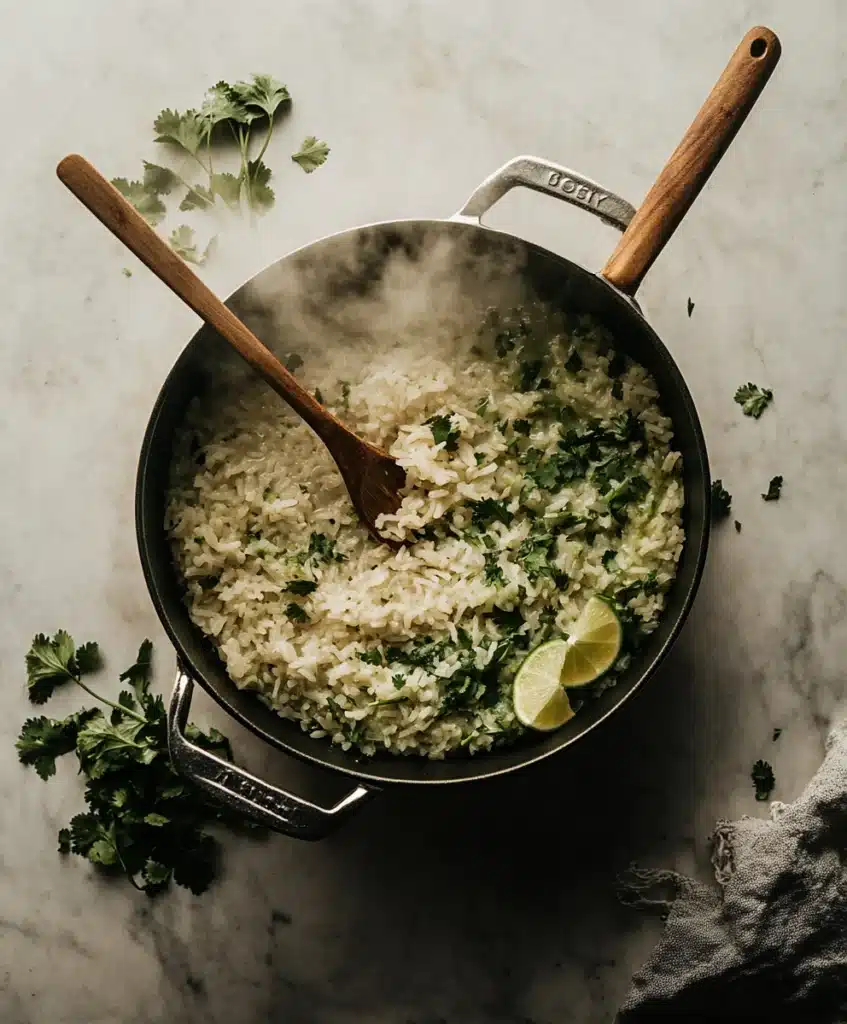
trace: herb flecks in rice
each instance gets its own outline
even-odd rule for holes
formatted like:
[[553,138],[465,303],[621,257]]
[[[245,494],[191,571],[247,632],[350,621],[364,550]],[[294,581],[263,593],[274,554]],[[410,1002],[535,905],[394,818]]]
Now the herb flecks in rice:
[[369,440],[384,445],[406,470],[408,487],[400,510],[380,523],[385,535],[403,544],[397,551],[374,542],[356,518],[334,464],[317,439],[284,405],[247,379],[223,408],[192,408],[174,471],[167,522],[192,619],[216,644],[236,685],[256,690],[268,704],[312,735],[364,751],[442,757],[451,752],[478,752],[514,740],[521,730],[511,708],[510,681],[527,650],[553,636],[565,636],[589,598],[599,593],[615,603],[624,625],[625,645],[614,670],[590,690],[611,685],[660,616],[683,544],[681,458],[672,446],[671,422],[660,412],[655,385],[644,369],[611,348],[611,337],[587,316],[560,323],[520,310],[507,318],[492,311],[479,335],[464,344],[437,338],[417,355],[396,347],[347,380],[332,379],[306,355],[299,377],[314,391],[331,397],[347,422]]

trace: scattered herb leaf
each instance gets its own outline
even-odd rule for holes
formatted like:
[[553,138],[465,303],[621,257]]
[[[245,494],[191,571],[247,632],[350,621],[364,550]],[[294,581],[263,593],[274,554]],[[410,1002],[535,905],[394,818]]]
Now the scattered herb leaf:
[[298,152],[292,155],[291,159],[295,162],[307,173],[311,173],[325,162],[330,151],[329,147],[325,142],[317,140],[316,136],[309,136],[304,139]]
[[695,307],[695,304],[690,297],[687,300],[687,312],[689,319],[692,314]]
[[740,521],[736,520],[734,520],[734,524],[735,530],[739,534],[742,530],[742,525]]
[[715,479],[711,485],[711,520],[716,521],[726,518],[730,515],[732,499],[731,495],[723,486],[721,479]]
[[755,790],[755,797],[757,801],[763,802],[768,800],[775,786],[775,780],[773,770],[769,763],[760,759],[755,762],[751,772],[751,776]]
[[773,394],[772,390],[758,386],[748,382],[748,383],[739,387],[735,392],[734,401],[741,406],[745,415],[758,419],[773,399]]
[[424,423],[430,427],[435,444],[444,444],[444,451],[455,451],[458,447],[458,442],[461,435],[460,431],[453,426],[451,415],[432,416]]
[[775,501],[780,499],[783,482],[783,476],[777,475],[770,480],[768,487],[767,492],[762,494],[763,501]]

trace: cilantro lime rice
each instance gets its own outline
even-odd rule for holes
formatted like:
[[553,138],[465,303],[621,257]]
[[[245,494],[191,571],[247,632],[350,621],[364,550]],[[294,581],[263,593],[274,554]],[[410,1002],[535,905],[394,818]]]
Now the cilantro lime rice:
[[511,704],[511,680],[527,652],[545,640],[565,636],[592,595],[603,595],[616,605],[624,625],[624,647],[614,667],[593,690],[613,684],[642,636],[656,627],[683,546],[681,457],[674,448],[671,421],[660,412],[656,387],[645,369],[614,351],[610,334],[587,316],[565,318],[534,309],[503,317],[494,312],[469,337],[436,336],[420,347],[396,345],[373,353],[371,362],[341,380],[326,359],[307,356],[297,368],[299,379],[359,434],[387,449],[407,472],[407,490],[400,510],[379,523],[384,535],[402,543],[398,550],[375,542],[356,518],[339,473],[323,445],[277,396],[247,375],[192,406],[175,458],[166,522],[192,621],[213,640],[236,686],[254,690],[272,707],[313,736],[369,755],[384,752],[440,758],[457,751],[474,753],[513,741],[522,733]]

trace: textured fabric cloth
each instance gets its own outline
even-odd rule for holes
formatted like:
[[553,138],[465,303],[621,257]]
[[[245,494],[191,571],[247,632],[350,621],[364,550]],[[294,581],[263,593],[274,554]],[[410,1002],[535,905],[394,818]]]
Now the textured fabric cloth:
[[830,733],[825,761],[800,797],[791,805],[772,803],[770,820],[750,819],[719,823],[714,837],[713,861],[719,886],[715,889],[668,871],[651,872],[632,869],[622,881],[621,898],[629,904],[667,910],[667,923],[663,938],[644,967],[634,976],[632,988],[618,1016],[618,1024],[660,1020],[685,1022],[740,1021],[791,1021],[800,1024],[842,1024],[847,1021],[847,726],[844,722]]

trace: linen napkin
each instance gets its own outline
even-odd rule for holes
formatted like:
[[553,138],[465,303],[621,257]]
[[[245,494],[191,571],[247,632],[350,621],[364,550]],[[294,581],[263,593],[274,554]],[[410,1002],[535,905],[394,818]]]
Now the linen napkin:
[[734,822],[719,822],[714,835],[712,859],[718,887],[711,887],[668,871],[643,871],[633,867],[621,881],[620,897],[628,904],[667,911],[667,923],[663,938],[643,968],[634,976],[632,988],[617,1017],[618,1024],[652,1021],[704,1022],[743,1021],[796,1022],[800,1024],[844,1024],[847,1020],[847,723],[841,723],[829,735],[825,760],[801,796],[793,804],[772,803],[770,820],[744,818]]

